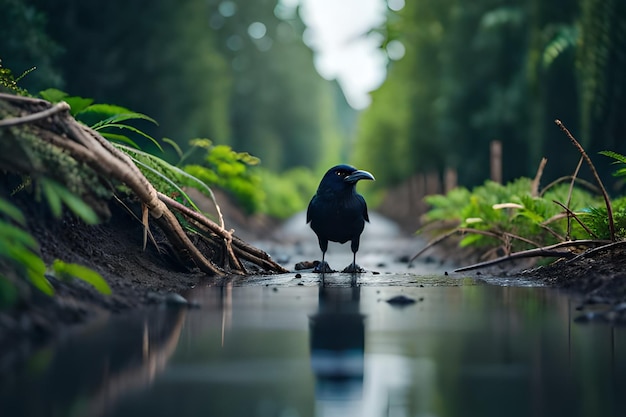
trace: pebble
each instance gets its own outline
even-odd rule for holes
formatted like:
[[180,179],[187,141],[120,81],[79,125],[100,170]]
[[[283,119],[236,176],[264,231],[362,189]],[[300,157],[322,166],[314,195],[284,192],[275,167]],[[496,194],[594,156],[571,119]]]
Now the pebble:
[[412,298],[402,295],[398,295],[386,300],[386,302],[392,305],[404,306],[412,304],[416,302],[416,300]]

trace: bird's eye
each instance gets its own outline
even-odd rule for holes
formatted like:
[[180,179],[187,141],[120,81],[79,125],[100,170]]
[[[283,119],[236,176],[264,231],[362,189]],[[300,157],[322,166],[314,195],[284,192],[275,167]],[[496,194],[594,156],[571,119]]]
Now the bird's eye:
[[341,177],[342,177],[346,176],[346,172],[344,171],[337,171],[336,174]]

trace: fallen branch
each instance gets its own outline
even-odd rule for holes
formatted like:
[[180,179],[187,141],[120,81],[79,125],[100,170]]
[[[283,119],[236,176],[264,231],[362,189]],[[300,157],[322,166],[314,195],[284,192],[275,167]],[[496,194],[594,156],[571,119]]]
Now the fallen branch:
[[537,257],[575,258],[577,255],[570,251],[560,251],[556,249],[572,247],[606,245],[608,241],[598,240],[579,240],[577,241],[572,241],[562,242],[552,245],[518,252],[502,257],[455,269],[455,272],[463,272],[482,268],[495,265],[500,263],[507,262],[519,259]]

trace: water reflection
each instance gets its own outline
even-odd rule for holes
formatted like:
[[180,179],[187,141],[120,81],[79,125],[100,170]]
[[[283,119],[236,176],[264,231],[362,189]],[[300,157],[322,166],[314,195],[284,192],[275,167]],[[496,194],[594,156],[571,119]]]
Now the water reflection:
[[119,319],[93,326],[85,330],[79,338],[72,338],[59,349],[51,347],[41,349],[26,364],[22,372],[15,375],[4,375],[0,382],[0,415],[5,416],[102,416],[123,397],[149,386],[165,368],[169,359],[175,351],[185,318],[186,310],[159,310],[137,315],[124,321]]
[[[120,320],[88,331],[35,358],[20,372],[0,379],[0,414],[10,416],[190,416],[251,417],[512,416],[626,416],[626,329],[602,325],[580,325],[572,322],[577,313],[568,296],[543,288],[510,288],[478,285],[450,287],[347,287],[348,283],[333,281],[327,286],[272,286],[203,288],[191,295],[203,308],[175,313],[157,310],[148,315]],[[384,301],[399,294],[421,300],[400,310]]]
[[323,413],[317,415],[338,416],[359,415],[354,408],[359,408],[362,398],[364,366],[365,334],[365,316],[359,312],[360,287],[354,286],[344,288],[319,286],[318,311],[310,319],[309,327],[311,352],[311,365],[316,381],[315,387],[316,409],[324,409]]

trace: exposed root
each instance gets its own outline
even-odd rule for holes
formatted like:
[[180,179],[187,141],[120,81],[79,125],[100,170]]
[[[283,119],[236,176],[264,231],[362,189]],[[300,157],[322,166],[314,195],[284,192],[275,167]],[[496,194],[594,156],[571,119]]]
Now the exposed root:
[[[192,210],[157,191],[132,161],[130,157],[115,147],[97,132],[76,121],[69,113],[70,106],[63,102],[53,105],[46,101],[0,93],[0,99],[15,110],[10,113],[27,115],[0,120],[0,129],[13,128],[22,125],[28,125],[35,133],[38,139],[64,151],[76,160],[83,163],[108,181],[114,180],[125,184],[137,197],[146,211],[142,220],[145,229],[144,246],[149,232],[146,212],[154,219],[167,237],[182,263],[191,260],[202,271],[213,276],[221,276],[229,274],[247,274],[246,270],[241,259],[251,262],[267,272],[287,272],[284,268],[277,264],[264,252],[247,244],[234,236],[232,232],[213,222],[200,213]],[[176,211],[196,225],[215,244],[222,246],[225,250],[226,256],[221,260],[215,259],[218,255],[205,256],[192,242],[172,210]],[[7,167],[27,176],[38,172],[29,172],[24,164],[16,165]]]

